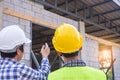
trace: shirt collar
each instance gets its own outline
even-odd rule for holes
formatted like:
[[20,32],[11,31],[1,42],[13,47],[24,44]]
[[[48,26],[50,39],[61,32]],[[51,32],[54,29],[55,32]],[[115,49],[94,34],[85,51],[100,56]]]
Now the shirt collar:
[[63,67],[74,67],[77,66],[75,67],[80,66],[86,66],[86,63],[81,60],[71,60],[71,61],[64,63]]
[[4,62],[10,62],[14,64],[15,63],[17,63],[17,61],[11,58],[9,58],[5,57],[7,58],[0,58],[0,60],[4,61],[2,62],[6,61]]

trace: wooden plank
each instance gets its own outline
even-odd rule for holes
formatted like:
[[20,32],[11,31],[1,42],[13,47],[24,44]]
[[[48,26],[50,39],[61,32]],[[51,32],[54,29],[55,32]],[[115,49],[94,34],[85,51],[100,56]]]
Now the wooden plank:
[[[50,23],[46,21],[41,20],[37,18],[26,15],[12,10],[7,9],[3,9],[3,13],[6,14],[17,17],[30,21],[32,21],[32,22],[40,24],[54,29],[58,26],[56,24]],[[106,40],[95,37],[87,34],[85,34],[86,37],[97,41],[100,43],[107,44],[108,46],[108,44],[112,46],[115,46],[120,47],[120,45]]]
[[39,24],[49,27],[54,29],[58,26],[55,24],[53,24],[46,21],[41,20],[37,18],[30,16],[27,15],[13,10],[10,10],[6,8],[4,10],[3,8],[3,13],[6,14],[20,18],[33,22]]
[[106,40],[96,37],[92,36],[88,34],[85,34],[86,37],[97,41],[100,43],[108,45],[120,47],[120,45]]

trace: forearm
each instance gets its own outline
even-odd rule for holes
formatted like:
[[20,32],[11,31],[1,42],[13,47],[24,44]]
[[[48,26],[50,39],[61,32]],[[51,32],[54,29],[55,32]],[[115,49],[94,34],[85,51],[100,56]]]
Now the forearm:
[[50,72],[50,64],[48,58],[43,58],[41,62],[41,71],[44,73],[42,74],[48,75]]

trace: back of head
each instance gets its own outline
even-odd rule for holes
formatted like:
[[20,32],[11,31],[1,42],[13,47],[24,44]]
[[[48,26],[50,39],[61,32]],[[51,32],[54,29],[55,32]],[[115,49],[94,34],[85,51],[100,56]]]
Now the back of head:
[[82,47],[83,43],[83,41],[82,36],[74,26],[69,24],[64,23],[60,25],[59,25],[56,30],[54,36],[52,40],[53,45],[56,51],[66,54],[69,54],[77,51]]
[[25,43],[29,43],[32,41],[28,39],[27,39],[24,32],[21,28],[18,27],[20,26],[14,25],[10,25],[12,26],[7,26],[3,29],[0,31],[0,51],[6,53],[11,53],[16,51],[17,47],[24,44]]

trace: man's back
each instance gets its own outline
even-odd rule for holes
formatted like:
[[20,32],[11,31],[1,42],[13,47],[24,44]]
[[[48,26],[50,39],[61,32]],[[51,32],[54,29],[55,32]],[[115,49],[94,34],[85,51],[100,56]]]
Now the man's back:
[[24,64],[18,62],[13,59],[9,58],[1,58],[0,61],[0,80],[35,80],[39,79],[42,80],[46,80],[47,75],[49,72],[49,64],[47,59],[43,59],[42,62],[41,66],[42,65],[43,65],[40,69],[36,70],[32,69],[33,68],[28,67]]
[[103,72],[99,70],[84,66],[80,66],[82,67],[64,67],[51,73],[50,75],[49,73],[48,80],[106,80],[106,76],[105,76],[104,72]]
[[20,79],[20,73],[22,69],[23,65],[22,65],[19,63],[18,63],[12,59],[7,58],[5,59],[1,59],[0,62],[0,78],[1,80],[12,79]]

